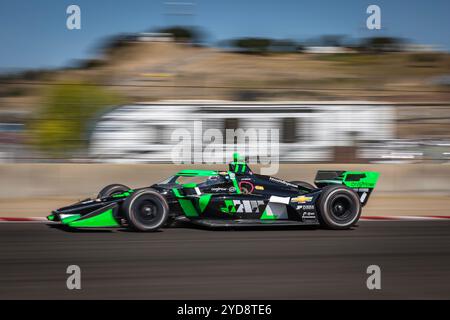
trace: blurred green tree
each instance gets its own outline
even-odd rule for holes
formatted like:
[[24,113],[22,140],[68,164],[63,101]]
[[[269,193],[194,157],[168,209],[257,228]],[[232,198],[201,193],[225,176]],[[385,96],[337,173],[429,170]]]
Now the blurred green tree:
[[268,52],[273,40],[266,38],[238,38],[240,39],[231,40],[231,45],[239,49],[241,52],[250,53],[262,54]]
[[403,38],[389,37],[373,37],[371,38],[367,38],[362,40],[362,42],[359,46],[361,51],[369,52],[373,53],[377,53],[394,52],[401,51],[404,46],[405,46],[406,42]]
[[68,83],[56,83],[47,87],[43,100],[43,104],[36,117],[31,120],[28,126],[31,138],[30,143],[39,149],[53,156],[63,156],[73,151],[78,151],[87,146],[89,123],[98,115],[109,107],[123,103],[124,101],[118,94],[105,89],[97,85],[88,83],[66,84]]
[[180,42],[186,42],[194,44],[201,43],[203,42],[205,36],[203,32],[199,29],[194,27],[180,26],[170,26],[172,27],[161,28],[156,31],[159,33],[164,33],[171,34],[175,41]]

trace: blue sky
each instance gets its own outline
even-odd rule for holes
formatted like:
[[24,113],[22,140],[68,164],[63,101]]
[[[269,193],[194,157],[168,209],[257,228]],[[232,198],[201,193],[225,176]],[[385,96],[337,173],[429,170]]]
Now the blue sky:
[[[156,27],[177,24],[185,24],[199,26],[207,32],[212,42],[242,36],[255,36],[303,40],[322,35],[339,34],[355,37],[386,35],[405,37],[417,43],[437,45],[450,51],[450,0],[388,0],[384,1],[366,0],[215,0],[165,0],[175,2],[194,2],[195,6],[190,10],[194,15],[181,17],[166,14],[176,9],[158,0],[0,0],[0,69],[57,67],[69,64],[72,60],[85,58],[94,55],[94,49],[104,37],[120,33],[140,32]],[[380,5],[382,12],[382,31],[370,31],[365,28],[366,8],[371,4]],[[69,31],[66,27],[66,9],[71,3],[81,6],[82,29]]]

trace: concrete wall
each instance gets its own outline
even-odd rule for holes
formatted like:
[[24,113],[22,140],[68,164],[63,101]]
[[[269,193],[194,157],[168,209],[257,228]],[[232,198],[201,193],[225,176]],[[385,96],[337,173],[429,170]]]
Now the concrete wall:
[[[211,166],[178,166],[163,164],[116,165],[106,164],[0,164],[0,198],[41,197],[57,197],[61,196],[84,197],[95,194],[104,186],[111,183],[121,183],[133,187],[147,186],[159,181],[181,169],[188,168],[211,168]],[[316,171],[322,169],[351,170],[368,170],[381,172],[380,178],[376,193],[395,192],[402,193],[409,192],[450,193],[450,165],[432,164],[362,165],[350,164],[346,165],[334,164],[283,164],[277,176],[289,180],[298,180],[313,181]],[[226,169],[225,165],[217,165],[212,168]],[[254,172],[259,172],[258,168],[254,167]]]

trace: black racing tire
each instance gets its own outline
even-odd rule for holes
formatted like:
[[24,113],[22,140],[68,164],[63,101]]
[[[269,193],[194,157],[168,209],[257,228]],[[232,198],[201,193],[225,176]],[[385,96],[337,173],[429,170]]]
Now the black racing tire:
[[119,194],[129,190],[131,189],[127,186],[120,184],[110,184],[102,189],[99,193],[97,197],[98,198],[107,197],[111,196],[115,194]]
[[169,216],[169,206],[165,198],[155,190],[150,188],[146,188],[135,192],[124,201],[123,208],[127,222],[130,228],[137,231],[155,231],[164,226]]
[[323,226],[329,229],[348,229],[357,223],[361,214],[361,207],[360,200],[357,194],[351,189],[341,185],[333,185],[324,187],[318,201],[318,206],[317,204],[319,220]]
[[290,183],[297,185],[302,188],[307,189],[311,189],[309,190],[316,189],[316,187],[309,183],[304,181],[290,181]]

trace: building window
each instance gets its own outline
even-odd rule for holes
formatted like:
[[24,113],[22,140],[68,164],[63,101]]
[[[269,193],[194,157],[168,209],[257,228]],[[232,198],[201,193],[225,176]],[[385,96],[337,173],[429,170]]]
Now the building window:
[[[226,144],[227,142],[226,138],[227,136],[227,130],[237,130],[239,127],[239,119],[235,118],[227,118],[225,119],[224,120],[224,132],[223,139],[224,139],[223,143]],[[237,137],[235,137],[233,143],[234,144],[238,143],[237,142]]]
[[239,119],[235,118],[226,118],[224,122],[224,129],[226,130],[228,129],[235,130],[239,128]]
[[281,134],[282,143],[295,143],[297,140],[297,119],[295,118],[283,118],[282,121],[282,136]]

